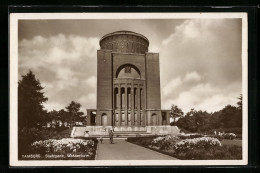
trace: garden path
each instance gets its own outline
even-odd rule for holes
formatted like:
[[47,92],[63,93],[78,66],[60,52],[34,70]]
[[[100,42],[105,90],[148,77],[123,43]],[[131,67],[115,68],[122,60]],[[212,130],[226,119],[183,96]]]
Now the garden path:
[[176,160],[176,158],[157,152],[140,146],[130,143],[126,142],[125,139],[114,139],[114,143],[110,145],[109,139],[104,139],[102,144],[98,143],[98,148],[97,153],[96,160]]

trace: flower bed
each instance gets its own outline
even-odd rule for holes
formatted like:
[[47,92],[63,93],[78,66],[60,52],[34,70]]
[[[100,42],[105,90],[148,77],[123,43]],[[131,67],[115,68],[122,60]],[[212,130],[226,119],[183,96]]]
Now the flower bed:
[[217,138],[204,136],[197,134],[195,135],[188,135],[172,136],[172,135],[152,137],[147,138],[138,137],[138,139],[134,138],[128,138],[127,141],[149,148],[174,157],[179,159],[188,160],[196,159],[199,160],[206,160],[210,159],[215,160],[220,159],[242,159],[242,147],[233,145],[226,146],[225,144],[224,147]]
[[201,149],[207,149],[205,150],[216,147],[220,147],[221,145],[220,141],[218,139],[209,137],[202,137],[200,138],[188,139],[182,140],[178,142],[173,145],[173,148],[176,153],[187,152],[188,150]]
[[[73,160],[77,159],[81,160],[83,159],[86,160],[93,160],[95,156],[96,152],[97,143],[98,141],[94,139],[80,139],[68,138],[64,138],[59,140],[55,139],[42,140],[36,141],[31,144],[31,149],[30,154],[32,155],[36,155],[38,159],[48,160],[51,159],[68,160],[66,159]],[[25,156],[21,156],[24,158],[22,159],[28,159],[33,158]]]
[[168,136],[164,136],[158,137],[153,139],[151,143],[151,146],[157,147],[162,150],[166,149],[170,149],[170,147],[178,141],[180,140],[180,138],[175,136],[167,135]]

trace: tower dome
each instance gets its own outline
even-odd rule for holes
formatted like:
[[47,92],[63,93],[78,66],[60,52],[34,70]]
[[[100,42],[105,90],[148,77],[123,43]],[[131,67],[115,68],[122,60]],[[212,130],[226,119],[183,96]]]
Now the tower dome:
[[145,52],[148,52],[149,40],[144,36],[140,34],[130,31],[115,31],[117,32],[110,33],[103,36],[100,40],[100,45],[101,49],[106,50],[111,50],[114,52],[128,53],[132,53],[145,54]]

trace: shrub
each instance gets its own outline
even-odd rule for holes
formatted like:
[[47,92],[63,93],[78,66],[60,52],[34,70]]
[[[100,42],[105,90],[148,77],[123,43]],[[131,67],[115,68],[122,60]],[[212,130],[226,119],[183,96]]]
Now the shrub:
[[18,155],[20,156],[22,154],[28,153],[28,151],[30,147],[29,147],[32,142],[40,139],[40,131],[36,128],[24,128],[18,131]]
[[217,140],[221,141],[225,138],[223,136],[217,135],[206,135],[206,137],[209,137],[219,139]]
[[228,139],[232,140],[236,138],[236,135],[233,133],[225,133],[222,135],[224,139]]
[[174,145],[174,149],[176,153],[184,152],[188,152],[186,151],[190,150],[203,148],[201,149],[209,149],[214,147],[221,146],[221,144],[219,140],[215,138],[207,137],[203,137],[199,138],[189,139],[182,140],[178,142]]
[[78,152],[86,152],[90,155],[92,155],[95,153],[93,152],[94,146],[94,141],[90,140],[86,140],[69,138],[64,138],[60,140],[58,140],[52,139],[36,141],[30,145],[33,152],[42,154],[47,153],[53,153],[51,152],[59,153]]
[[177,136],[181,139],[192,139],[202,137],[205,135],[197,134],[181,134]]
[[170,135],[166,135],[168,136],[164,136],[158,137],[153,139],[151,143],[152,146],[158,147],[162,150],[166,149],[170,149],[172,145],[174,145],[178,140],[179,142],[179,137]]

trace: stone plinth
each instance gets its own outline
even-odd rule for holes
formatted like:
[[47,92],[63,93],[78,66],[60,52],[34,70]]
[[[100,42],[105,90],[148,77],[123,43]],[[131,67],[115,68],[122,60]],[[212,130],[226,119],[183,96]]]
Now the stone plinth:
[[129,137],[140,136],[159,135],[166,135],[170,134],[173,135],[177,135],[180,131],[177,126],[147,126],[143,127],[139,126],[120,126],[116,127],[108,126],[87,126],[85,127],[73,127],[72,134],[71,132],[71,137],[84,137],[85,133],[87,130],[91,138],[92,137],[98,137],[102,136],[104,137],[108,137],[108,132],[112,129],[114,129],[114,137]]

